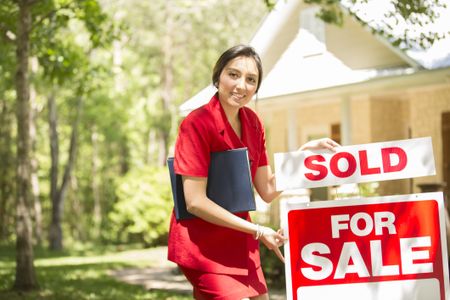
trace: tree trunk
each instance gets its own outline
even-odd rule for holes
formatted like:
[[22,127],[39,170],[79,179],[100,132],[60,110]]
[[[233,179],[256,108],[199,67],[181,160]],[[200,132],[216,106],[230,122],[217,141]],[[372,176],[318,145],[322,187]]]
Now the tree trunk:
[[31,155],[31,193],[33,206],[32,215],[34,223],[34,231],[37,245],[42,245],[42,212],[41,203],[39,198],[40,192],[39,182],[37,173],[38,171],[38,161],[36,157],[36,124],[37,120],[38,110],[36,103],[36,92],[32,84],[31,86],[30,101],[31,106],[30,121],[30,133]]
[[18,1],[19,9],[19,17],[17,25],[17,42],[16,46],[17,64],[17,69],[15,81],[17,100],[17,105],[16,109],[17,117],[17,191],[16,214],[16,275],[13,289],[23,291],[27,291],[39,288],[35,274],[33,249],[32,246],[32,231],[31,220],[29,210],[30,176],[30,141],[29,130],[30,110],[28,69],[29,49],[29,34],[31,27],[31,14],[29,2],[27,0]]
[[127,174],[130,168],[129,164],[130,150],[129,152],[128,140],[126,136],[124,136],[122,142],[120,146],[120,154],[121,152],[120,159],[120,175],[124,175]]
[[58,224],[60,224],[60,204],[58,200],[58,176],[59,154],[59,144],[57,128],[57,111],[55,98],[55,94],[53,91],[48,98],[48,115],[50,139],[50,154],[51,158],[50,179],[50,197],[52,205],[52,215],[49,236],[49,248],[55,250],[62,249],[62,233]]
[[[81,221],[75,221],[70,223],[71,227],[72,236],[79,241],[83,242],[87,240],[87,236],[86,232],[85,227]],[[71,199],[71,210],[75,218],[82,216],[84,212],[83,201],[80,201],[79,193],[73,193]],[[70,182],[70,188],[75,191],[78,189],[78,184],[76,176],[72,176]]]
[[7,212],[8,206],[14,198],[12,198],[13,192],[13,185],[12,178],[14,178],[12,173],[14,160],[11,145],[13,144],[12,137],[12,131],[13,115],[12,109],[8,105],[6,101],[0,102],[0,155],[2,162],[0,165],[0,240],[6,240],[12,230],[10,230],[10,213]]
[[100,184],[99,180],[100,178],[98,172],[99,167],[100,163],[98,155],[98,135],[95,126],[91,135],[92,149],[92,178],[91,185],[93,194],[94,206],[93,214],[94,226],[94,237],[97,241],[99,239],[101,231],[102,213],[100,198]]
[[155,153],[159,153],[158,150],[158,145],[156,137],[156,131],[151,127],[147,128],[148,132],[146,135],[146,154],[144,162],[148,165],[152,165],[156,164],[155,157]]
[[75,162],[77,149],[78,125],[81,119],[82,99],[81,95],[78,95],[78,98],[76,112],[76,116],[72,126],[72,130],[69,149],[69,157],[64,172],[60,188],[58,190],[57,184],[58,174],[57,169],[59,161],[58,139],[57,128],[57,120],[56,105],[54,97],[49,97],[49,117],[51,141],[51,154],[52,158],[51,179],[52,214],[52,218],[49,235],[49,245],[51,250],[59,250],[63,249],[62,219],[64,210],[63,208],[64,201],[70,181]]

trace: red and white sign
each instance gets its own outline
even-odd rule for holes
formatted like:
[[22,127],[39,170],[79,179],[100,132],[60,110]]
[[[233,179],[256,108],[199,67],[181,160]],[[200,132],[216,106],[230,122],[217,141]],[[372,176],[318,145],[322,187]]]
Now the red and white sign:
[[275,153],[274,158],[277,190],[283,190],[338,185],[349,183],[378,181],[436,175],[431,137],[413,139],[339,147],[336,153],[327,150],[313,151],[301,151],[285,153]]
[[291,204],[287,209],[284,222],[288,226],[284,229],[290,239],[285,246],[287,293],[288,299],[311,300],[435,300],[446,300],[449,294],[449,282],[443,197],[442,193],[425,193],[421,194]]

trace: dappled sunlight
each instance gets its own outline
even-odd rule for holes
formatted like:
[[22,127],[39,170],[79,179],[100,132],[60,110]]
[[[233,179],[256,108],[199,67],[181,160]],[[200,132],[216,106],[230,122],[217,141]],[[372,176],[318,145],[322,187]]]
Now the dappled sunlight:
[[143,267],[155,264],[155,260],[152,256],[150,250],[145,249],[143,250],[130,250],[121,252],[113,253],[108,253],[103,255],[91,256],[78,256],[62,257],[54,258],[36,259],[35,262],[36,266],[46,267],[51,266],[56,266],[63,265],[67,266],[74,265],[100,264],[105,263],[115,263],[138,264]]
[[[139,249],[105,253],[105,255],[66,256],[40,258],[35,261],[37,275],[40,285],[40,290],[27,294],[20,294],[10,291],[14,278],[14,257],[9,257],[5,262],[2,258],[0,265],[0,299],[17,300],[33,300],[37,299],[48,300],[62,299],[67,300],[92,300],[97,299],[108,300],[139,299],[152,300],[166,299],[179,300],[191,299],[190,293],[186,287],[186,282],[183,275],[168,272],[165,276],[161,266],[153,270],[148,267],[159,265],[166,266],[166,262],[159,261],[166,255],[166,248],[162,247],[148,249]],[[157,285],[146,283],[153,278],[157,280],[164,280],[172,284],[159,290]],[[184,291],[179,287],[183,285],[184,278]],[[0,253],[4,253],[4,249],[0,249]]]

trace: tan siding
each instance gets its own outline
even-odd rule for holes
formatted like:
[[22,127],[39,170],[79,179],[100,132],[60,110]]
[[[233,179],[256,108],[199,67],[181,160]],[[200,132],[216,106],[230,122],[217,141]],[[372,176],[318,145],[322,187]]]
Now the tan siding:
[[[370,102],[371,108],[371,142],[381,142],[386,141],[406,139],[408,138],[409,117],[409,101],[403,100],[401,95],[397,95],[376,96],[372,97]],[[405,194],[409,193],[410,179],[403,180],[385,181],[381,182],[378,191],[380,195],[386,195]]]
[[370,100],[366,97],[358,97],[360,98],[353,99],[351,103],[351,144],[360,144],[369,143],[371,140],[371,125],[369,121],[370,119]]
[[422,91],[416,91],[410,94],[411,104],[411,124],[413,137],[431,136],[432,138],[434,154],[436,166],[436,176],[427,177],[415,179],[415,184],[424,183],[439,182],[443,180],[442,169],[443,160],[442,155],[441,117],[442,111],[450,111],[450,85],[433,91],[429,90]]
[[266,125],[266,142],[268,150],[270,160],[273,161],[273,153],[280,152],[286,152],[287,146],[287,115],[286,111],[282,110],[278,110],[272,112],[269,118],[270,120],[270,124]]
[[333,103],[325,103],[314,105],[306,105],[297,107],[297,132],[298,136],[297,139],[299,146],[300,146],[308,141],[308,137],[310,138],[315,136],[324,134],[328,136],[331,134],[331,125],[333,124],[340,123],[340,102],[335,102]]
[[400,95],[394,95],[390,96],[379,96],[371,98],[371,138],[372,142],[396,140],[404,139],[408,138],[409,108],[409,102],[402,100]]

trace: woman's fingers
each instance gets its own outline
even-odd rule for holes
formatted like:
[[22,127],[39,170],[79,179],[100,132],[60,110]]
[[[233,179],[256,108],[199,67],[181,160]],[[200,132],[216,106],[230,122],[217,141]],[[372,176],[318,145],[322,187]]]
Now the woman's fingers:
[[277,246],[279,247],[283,245],[287,242],[287,238],[284,236],[283,231],[284,230],[281,229],[277,230],[277,234],[276,238]]
[[281,262],[285,263],[284,257],[283,256],[279,248],[277,247],[276,246],[273,250],[277,256],[281,261]]
[[325,139],[320,140],[319,144],[324,148],[328,149],[334,152],[336,152],[336,147],[337,147],[341,146],[336,142],[333,140],[329,138],[325,138]]
[[301,151],[306,150],[312,150],[327,149],[331,151],[336,152],[337,150],[336,148],[341,146],[338,143],[333,140],[329,138],[321,138],[323,139],[312,140],[306,143],[298,149]]
[[267,247],[271,250],[274,251],[278,258],[284,263],[285,261],[283,256],[279,247],[283,246],[287,240],[287,238],[283,235],[283,231],[284,230],[280,229],[275,232],[273,229],[265,227],[266,233],[263,235],[262,240]]

